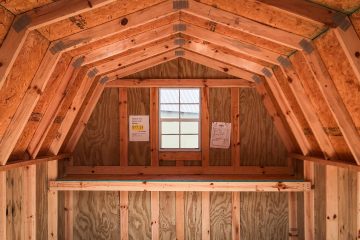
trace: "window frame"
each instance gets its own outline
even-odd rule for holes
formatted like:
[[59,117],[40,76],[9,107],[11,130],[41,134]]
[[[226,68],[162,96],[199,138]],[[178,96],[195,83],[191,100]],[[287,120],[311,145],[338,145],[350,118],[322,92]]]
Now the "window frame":
[[[201,110],[202,101],[201,94],[201,88],[197,87],[159,87],[158,90],[158,121],[159,127],[158,131],[159,141],[159,151],[162,152],[170,151],[173,152],[175,151],[180,152],[201,152],[201,122],[202,124],[201,117],[202,117]],[[181,112],[180,111],[181,105],[186,105],[190,104],[199,104],[199,118],[181,118],[180,116]],[[180,98],[180,90],[184,90],[193,89],[198,90],[199,94],[199,103],[181,103]],[[170,104],[179,105],[179,118],[161,118],[161,104]],[[161,103],[161,89],[170,90],[179,90],[179,103]],[[198,135],[198,148],[180,148],[181,144],[181,136],[185,136],[188,135]],[[162,135],[175,135],[179,137],[179,148],[162,148]],[[162,122],[179,122],[179,134],[162,134]],[[198,134],[181,134],[181,122],[198,122]]]

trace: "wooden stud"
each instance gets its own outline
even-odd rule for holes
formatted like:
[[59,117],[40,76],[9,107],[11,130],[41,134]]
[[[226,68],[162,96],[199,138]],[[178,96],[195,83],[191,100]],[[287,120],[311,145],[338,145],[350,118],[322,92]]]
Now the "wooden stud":
[[184,207],[185,209],[184,200],[184,192],[176,192],[176,239],[179,240],[185,240],[185,222],[184,220],[185,214]]
[[65,194],[65,207],[64,205],[65,211],[65,239],[70,240],[74,239],[73,238],[73,234],[74,218],[74,214],[73,207],[74,209],[73,195],[73,191],[66,191]]
[[202,87],[217,88],[222,87],[226,88],[230,87],[235,88],[250,88],[255,87],[255,83],[244,79],[117,79],[119,80],[110,81],[105,84],[106,87],[131,87],[140,88],[145,87],[143,88],[162,87],[175,86],[188,87]]
[[24,235],[25,233],[24,239],[36,239],[36,165],[33,165],[24,167],[23,184],[24,209],[24,214],[22,215],[22,219],[24,230]]
[[202,165],[203,167],[207,167],[209,166],[210,152],[210,131],[209,104],[209,88],[205,87],[206,88],[201,89],[201,145],[202,161]]
[[[315,240],[315,205],[314,190],[304,192],[304,236],[306,240]],[[310,162],[305,162],[304,165],[304,177],[306,181],[310,181],[313,186],[314,182],[314,163]]]
[[150,123],[151,121],[150,129],[150,133],[151,139],[150,137],[151,153],[151,166],[158,166],[159,164],[159,121],[158,117],[159,113],[159,103],[158,89],[156,88],[151,88],[150,91]]
[[120,231],[121,231],[120,236],[121,240],[128,240],[129,233],[128,232],[128,211],[129,201],[128,192],[126,191],[122,191],[118,194],[120,194]]
[[201,203],[202,207],[202,230],[202,239],[205,240],[210,240],[210,192],[202,192],[202,199]]
[[331,166],[326,166],[326,203],[325,201],[326,207],[326,239],[331,240],[335,240],[339,239],[339,205],[338,207],[339,201],[338,194],[338,171],[337,167]]
[[[49,189],[48,192],[48,239],[51,240],[57,240],[58,238],[58,191]],[[48,166],[48,179],[49,181],[56,180],[58,171],[58,165],[57,161],[47,162]]]
[[358,165],[360,165],[360,148],[357,146],[360,146],[360,136],[352,119],[344,104],[340,95],[337,90],[335,85],[331,78],[331,77],[318,52],[316,49],[310,53],[303,52],[308,65],[311,70],[314,77],[315,78],[320,90],[324,97],[334,118],[343,134],[344,138],[354,157]]
[[6,218],[7,220],[6,213],[7,205],[6,186],[6,172],[0,172],[0,239],[6,239],[7,234],[6,230],[7,232],[6,226],[7,228]]
[[120,88],[119,91],[119,99],[120,105],[119,110],[120,138],[120,165],[123,166],[127,166],[128,164],[128,130],[129,132],[128,125],[129,127],[128,120],[128,116],[127,97],[127,93],[128,89],[126,88]]
[[65,191],[154,191],[154,195],[152,192],[152,201],[154,197],[154,200],[151,204],[154,210],[153,225],[158,224],[158,214],[155,210],[159,210],[158,193],[160,191],[201,191],[214,192],[218,191],[231,192],[259,192],[257,191],[266,192],[307,192],[311,190],[311,186],[310,182],[298,181],[293,181],[289,182],[285,181],[281,182],[275,181],[221,181],[223,180],[210,182],[210,181],[205,182],[201,181],[183,181],[185,180],[177,181],[146,181],[139,179],[141,180],[122,180],[100,181],[95,180],[79,181],[63,181],[61,180],[49,182],[50,190]]
[[338,160],[333,160],[335,159],[329,160],[323,159],[323,158],[308,156],[301,155],[301,154],[292,153],[288,155],[290,156],[289,157],[297,160],[301,160],[308,161],[323,165],[327,165],[334,166],[360,172],[360,166],[342,161]]
[[159,192],[157,191],[152,191],[151,194],[151,228],[152,240],[158,240],[159,238]]
[[359,239],[360,237],[360,173],[357,173],[357,215],[356,213],[357,217],[357,224],[356,233],[355,237],[356,235]]
[[240,193],[238,192],[233,192],[232,195],[232,239],[235,240],[239,240],[241,239],[240,232]]
[[231,88],[231,129],[232,127],[231,134],[231,150],[232,162],[232,166],[240,166],[240,121],[239,123],[240,115],[240,89],[238,88]]
[[289,193],[288,194],[288,198],[289,224],[289,240],[299,239],[298,238],[298,231],[297,214],[297,193],[291,192]]
[[38,164],[50,161],[66,159],[70,158],[72,156],[69,154],[59,154],[61,155],[51,156],[46,156],[35,159],[29,160],[16,160],[12,161],[6,165],[2,166],[0,166],[0,172],[4,172],[9,170],[21,167],[25,167],[31,165]]

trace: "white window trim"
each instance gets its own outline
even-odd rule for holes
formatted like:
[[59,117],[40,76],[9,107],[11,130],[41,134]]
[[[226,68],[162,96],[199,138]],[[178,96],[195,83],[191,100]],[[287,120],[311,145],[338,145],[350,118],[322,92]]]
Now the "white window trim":
[[[159,111],[158,115],[159,123],[159,130],[158,134],[159,138],[159,151],[164,152],[170,151],[187,152],[197,152],[201,151],[201,100],[202,102],[201,95],[201,88],[199,88],[193,87],[195,88],[187,87],[188,88],[180,87],[160,87],[162,88],[158,88],[159,93],[158,96],[158,105]],[[183,105],[190,104],[199,104],[199,118],[194,119],[188,118],[180,118],[180,109],[179,110],[179,118],[161,118],[161,89],[169,89],[174,90],[176,89],[180,91],[182,89],[195,89],[199,91],[199,103],[183,103]],[[161,148],[162,135],[178,135],[179,137],[179,146],[181,143],[181,139],[180,139],[182,135],[197,135],[198,137],[198,148]],[[161,125],[163,121],[166,122],[198,122],[198,134],[180,134],[180,129],[179,130],[179,134],[162,134],[161,131],[162,125]],[[180,99],[180,93],[179,96],[179,103],[162,103],[165,104],[179,104],[179,109],[181,104]],[[181,123],[179,127],[180,128],[181,128]]]

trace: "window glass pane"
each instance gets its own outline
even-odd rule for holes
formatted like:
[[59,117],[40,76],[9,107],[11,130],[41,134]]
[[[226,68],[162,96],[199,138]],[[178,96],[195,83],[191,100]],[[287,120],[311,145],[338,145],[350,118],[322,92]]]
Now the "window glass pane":
[[160,117],[163,118],[179,118],[179,105],[177,104],[161,104],[160,107]]
[[179,89],[160,89],[160,103],[179,103]]
[[161,148],[179,148],[179,135],[162,135],[161,138]]
[[181,135],[181,148],[198,148],[198,135]]
[[181,118],[185,118],[198,119],[199,117],[199,104],[181,104],[180,107],[180,112]]
[[161,133],[164,134],[179,134],[179,122],[161,122]]
[[183,103],[199,103],[199,89],[180,89],[180,102]]
[[198,134],[198,127],[199,123],[197,122],[181,122],[181,134]]

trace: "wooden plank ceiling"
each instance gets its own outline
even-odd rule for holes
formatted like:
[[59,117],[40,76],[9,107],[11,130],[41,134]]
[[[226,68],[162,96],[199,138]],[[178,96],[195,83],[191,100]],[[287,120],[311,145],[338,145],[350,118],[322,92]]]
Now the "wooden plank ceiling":
[[[0,52],[0,166],[15,159],[34,159],[40,156],[72,152],[96,103],[105,87],[118,87],[125,83],[131,86],[147,86],[161,84],[157,79],[148,80],[130,79],[125,82],[121,78],[159,64],[178,58],[184,58],[227,73],[240,79],[232,79],[229,86],[255,86],[263,98],[285,145],[294,158],[312,160],[339,166],[355,166],[360,164],[360,66],[359,62],[360,42],[357,32],[360,26],[355,9],[360,6],[360,1],[338,1],[325,0],[312,2],[301,0],[292,1],[254,0],[240,0],[235,4],[230,0],[172,0],[126,1],[122,0],[60,1],[12,1],[0,3],[0,40],[2,44]],[[197,85],[217,84],[198,81]]]

